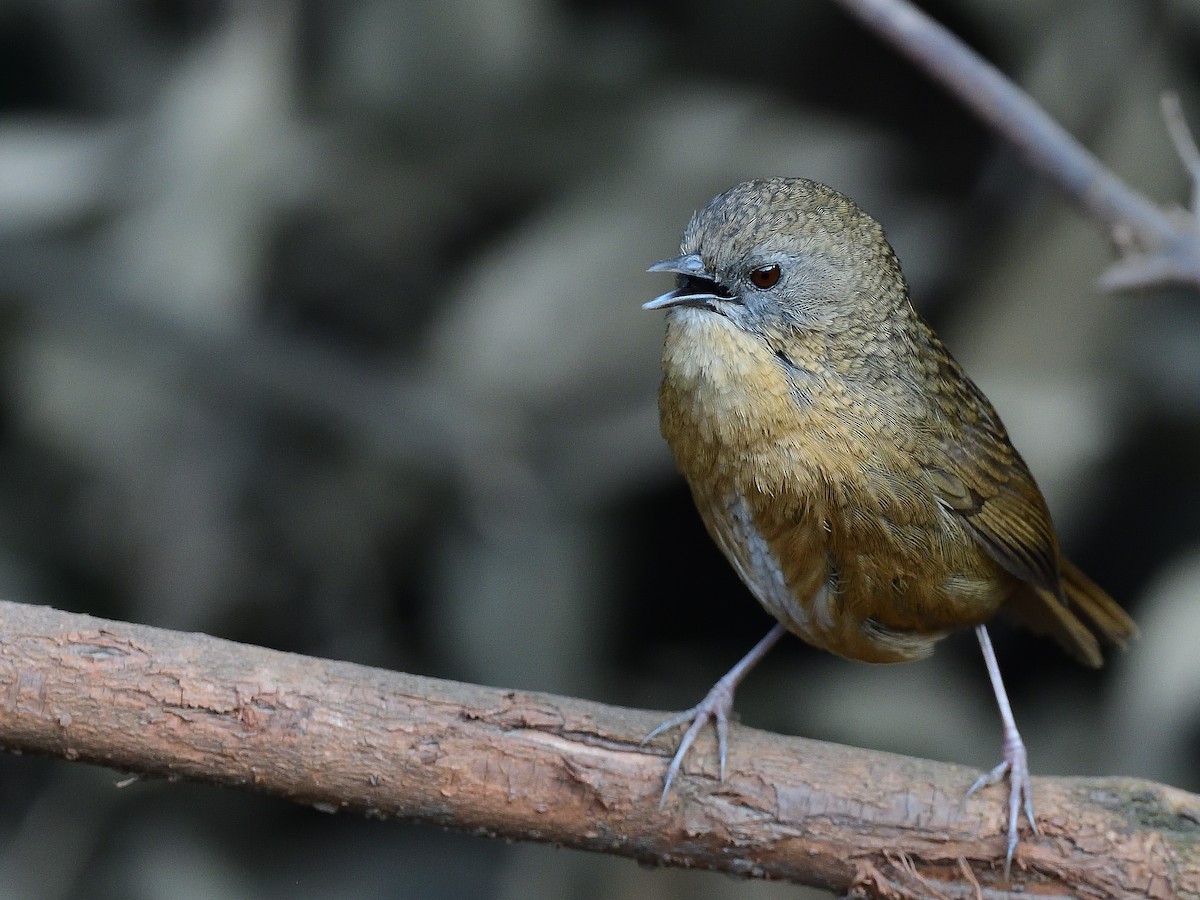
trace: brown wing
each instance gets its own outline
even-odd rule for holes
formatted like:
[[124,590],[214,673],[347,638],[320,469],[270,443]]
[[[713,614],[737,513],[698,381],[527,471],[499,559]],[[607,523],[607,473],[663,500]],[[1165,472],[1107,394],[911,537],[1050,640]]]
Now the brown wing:
[[1046,504],[1025,463],[1013,447],[1003,425],[988,401],[934,337],[930,335],[942,369],[935,381],[942,389],[935,397],[947,426],[938,434],[933,455],[922,462],[943,506],[960,517],[994,561],[1020,580],[1047,591],[1062,601],[1057,540]]
[[959,427],[940,434],[937,458],[926,462],[926,470],[944,507],[959,516],[994,561],[1029,587],[1012,593],[1007,607],[1027,628],[1054,637],[1075,659],[1096,668],[1102,661],[1098,640],[1076,613],[1082,613],[1097,632],[1120,647],[1138,632],[1133,622],[1112,599],[1061,556],[1047,506],[1026,465],[1011,444],[1003,426],[989,402],[932,335],[942,369],[936,383],[946,386],[937,398],[942,413]]

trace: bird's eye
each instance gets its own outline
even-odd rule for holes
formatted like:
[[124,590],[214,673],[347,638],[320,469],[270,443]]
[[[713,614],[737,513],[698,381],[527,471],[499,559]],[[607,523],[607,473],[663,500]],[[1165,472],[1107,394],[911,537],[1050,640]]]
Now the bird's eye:
[[769,289],[776,285],[781,276],[781,269],[779,265],[775,264],[759,267],[751,270],[749,277],[752,284],[757,288],[763,290]]

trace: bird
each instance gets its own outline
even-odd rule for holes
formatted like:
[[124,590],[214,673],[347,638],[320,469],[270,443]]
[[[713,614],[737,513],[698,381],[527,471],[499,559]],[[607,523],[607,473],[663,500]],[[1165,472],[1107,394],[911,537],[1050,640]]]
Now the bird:
[[998,705],[1004,734],[1002,762],[976,780],[966,793],[1009,781],[1005,878],[1009,876],[1022,811],[1032,831],[1038,834],[1026,749],[1015,722],[985,623],[1002,612],[1036,633],[1052,637],[1075,659],[1092,668],[1102,665],[1100,639],[1122,648],[1138,633],[1134,621],[1115,601],[1062,554],[1046,501],[990,402],[915,310],[900,264],[879,223],[844,194],[808,178],[776,177],[745,181],[718,195],[692,216],[676,256],[654,264],[647,271],[676,275],[676,287],[642,306],[667,312],[659,399],[660,427],[709,534],[755,598],[778,621],[695,707],[667,719],[645,739],[687,724],[666,773],[660,808],[695,738],[707,723],[715,725],[723,781],[735,688],[753,667],[787,632],[840,657],[871,663],[901,663],[929,657],[938,642],[959,629],[974,629]]

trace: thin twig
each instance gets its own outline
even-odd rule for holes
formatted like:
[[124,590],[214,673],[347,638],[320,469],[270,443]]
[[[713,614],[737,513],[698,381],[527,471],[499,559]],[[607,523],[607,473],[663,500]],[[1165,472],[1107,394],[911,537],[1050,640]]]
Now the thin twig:
[[1163,118],[1179,158],[1187,170],[1192,181],[1193,189],[1191,207],[1194,213],[1200,212],[1200,152],[1184,116],[1179,96],[1176,92],[1168,91],[1162,93],[1160,102]]
[[[1155,204],[1126,184],[1052,118],[1032,98],[940,24],[905,0],[836,0],[846,9],[943,85],[978,116],[1017,147],[1029,164],[1046,175],[1103,227],[1126,256],[1101,278],[1100,286],[1112,290],[1180,282],[1200,286],[1200,229],[1194,216],[1180,216]],[[1181,111],[1168,118],[1168,127],[1182,159],[1196,178],[1191,159],[1195,147],[1184,125]]]
[[961,857],[958,860],[959,867],[964,877],[973,890],[975,900],[984,900],[984,896],[980,885],[969,865],[965,859]]

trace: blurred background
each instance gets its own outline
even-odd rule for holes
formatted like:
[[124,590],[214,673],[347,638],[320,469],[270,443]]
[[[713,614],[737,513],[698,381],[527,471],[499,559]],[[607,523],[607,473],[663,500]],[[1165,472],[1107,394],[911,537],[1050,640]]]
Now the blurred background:
[[[735,181],[771,174],[809,175],[848,192],[886,225],[919,305],[997,407],[1047,495],[1067,551],[1139,619],[1144,637],[1099,674],[1073,665],[1054,645],[1000,625],[993,632],[1035,774],[1131,774],[1200,790],[1200,362],[1200,307],[1192,290],[1105,297],[1093,285],[1112,257],[1104,236],[942,92],[826,0],[640,4],[575,0],[205,2],[201,0],[0,0],[0,596],[435,676],[674,710],[693,704],[771,625],[709,541],[657,430],[656,391],[663,318],[638,307],[671,283],[643,269],[674,251],[690,212]],[[532,845],[508,845],[403,823],[368,822],[217,788],[154,781],[116,788],[120,774],[88,766],[0,756],[0,898],[765,898],[810,896],[796,889]],[[1175,88],[1200,127],[1200,7],[1190,0],[940,0],[925,7],[984,53],[1133,185],[1159,201],[1183,202],[1191,192],[1158,116],[1159,91]],[[873,669],[785,641],[739,691],[741,719],[758,727],[986,767],[999,760],[1001,729],[974,637],[963,633],[923,664]]]

